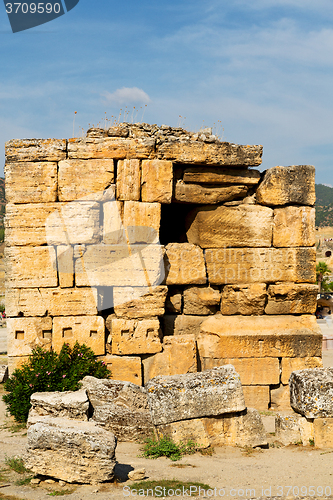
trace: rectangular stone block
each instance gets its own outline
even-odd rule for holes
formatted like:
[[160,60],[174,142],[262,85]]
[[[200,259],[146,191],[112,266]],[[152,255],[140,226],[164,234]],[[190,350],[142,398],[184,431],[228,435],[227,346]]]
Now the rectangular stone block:
[[186,221],[187,233],[188,242],[198,245],[202,248],[246,247],[267,247],[271,246],[272,238],[273,214],[273,210],[268,208],[257,205],[240,205],[231,207],[225,206],[196,208],[188,214]]
[[196,419],[184,420],[156,426],[156,432],[158,437],[161,438],[167,435],[174,443],[179,444],[186,443],[189,441],[195,442],[199,446],[203,448],[207,448],[210,446],[211,442],[206,431],[204,423],[204,419],[200,418],[194,418]]
[[271,357],[275,358],[282,357],[321,357],[321,351],[322,335],[314,317],[309,315],[297,316],[221,316],[217,315],[208,318],[201,325],[201,332],[197,340],[200,358],[258,358]]
[[184,335],[193,334],[196,339],[199,334],[202,322],[207,319],[207,315],[198,316],[196,315],[186,315],[181,314],[177,315],[164,315],[162,319],[163,325],[163,331],[164,335]]
[[52,161],[56,162],[66,158],[66,146],[67,141],[64,139],[15,139],[7,142],[5,146],[6,148],[6,162],[23,162]]
[[112,354],[118,355],[135,354],[144,354],[160,352],[162,348],[160,337],[161,337],[160,324],[158,319],[150,319],[138,320],[130,319],[114,318],[111,322]]
[[175,186],[175,200],[184,203],[207,204],[216,204],[232,200],[238,197],[242,197],[246,196],[248,189],[246,186],[212,186],[202,186],[199,184],[186,184],[181,181],[178,181]]
[[48,350],[51,346],[52,330],[52,318],[48,317],[41,318],[7,318],[8,338],[8,356],[29,356],[34,348],[38,346]]
[[151,138],[132,138],[110,137],[100,137],[96,138],[92,137],[88,137],[84,138],[74,138],[68,140],[68,159],[89,159],[96,158],[107,159],[111,158],[116,160],[131,159],[143,159],[148,158],[154,154],[155,144],[155,139]]
[[314,443],[317,448],[333,448],[333,418],[315,418],[313,423],[314,427]]
[[104,362],[111,374],[113,380],[126,381],[133,383],[140,386],[142,385],[142,365],[140,357],[130,356],[125,356],[108,355],[104,356],[100,356],[98,359]]
[[201,248],[192,244],[186,243],[169,243],[166,247],[165,263],[166,269],[166,285],[183,284],[206,284],[206,271],[203,252]]
[[124,201],[124,224],[126,231],[128,240],[132,243],[159,243],[159,234],[161,214],[161,207],[160,203],[149,203],[130,201]]
[[266,284],[260,283],[255,283],[247,285],[226,285],[223,289],[222,294],[221,309],[222,315],[231,315],[235,314],[248,315],[263,315],[267,297],[266,288]]
[[123,244],[127,241],[126,236],[125,230],[123,224],[123,213],[124,203],[120,201],[113,200],[103,204],[103,242],[106,244]]
[[315,207],[299,206],[286,206],[288,207],[274,209],[273,242],[273,247],[310,247],[315,245]]
[[[290,405],[290,396],[289,385],[281,385],[276,388],[272,388],[270,391],[271,402],[270,406],[272,410],[286,411],[293,412],[293,410]],[[287,358],[290,359],[295,359],[293,358]]]
[[12,247],[10,248],[5,248],[6,284],[10,288],[21,288],[54,287],[58,286],[58,281],[55,247]]
[[221,297],[220,291],[211,287],[186,287],[183,294],[184,302],[184,309],[183,311],[185,315],[206,315],[215,314],[219,305],[220,305]]
[[234,368],[230,364],[222,367],[212,369],[204,372],[170,376],[160,376],[147,382],[145,385],[148,397],[148,403],[154,425],[163,424],[200,417],[220,415],[226,413],[243,411],[245,408],[243,393],[239,377]]
[[60,288],[66,288],[74,286],[74,252],[72,246],[68,246],[62,245],[62,246],[56,246],[58,272],[59,284]]
[[105,334],[104,319],[100,316],[68,316],[66,317],[54,317],[53,320],[52,345],[52,349],[59,353],[64,343],[68,343],[72,348],[76,341],[81,344],[84,344],[92,349],[95,355],[105,355]]
[[238,166],[242,167],[247,166],[257,166],[261,164],[262,160],[262,146],[258,145],[251,146],[249,145],[239,145],[226,142],[208,143],[200,141],[167,141],[158,146],[157,154],[158,158],[168,160],[179,163],[204,165],[208,165],[212,166],[217,165]]
[[6,309],[6,317],[17,316],[46,316],[48,309],[48,305],[41,293],[40,288],[31,288],[22,289],[12,288],[7,288],[5,297]]
[[268,297],[267,304],[265,308],[265,314],[314,314],[316,310],[317,304],[318,285],[312,284],[279,283],[278,283],[279,284],[269,285],[268,290]]
[[267,357],[268,358],[227,358],[223,359],[203,358],[201,360],[201,364],[202,370],[212,369],[217,366],[229,365],[230,364],[234,366],[240,377],[242,385],[250,386],[251,385],[268,385],[279,384],[280,376],[279,359]]
[[48,244],[53,245],[85,243],[95,243],[98,241],[100,232],[99,221],[100,214],[99,209],[99,204],[92,202],[74,202],[72,203],[33,203],[17,205],[12,204],[8,204],[5,218],[6,236],[6,244],[9,246],[19,246],[26,245],[39,246]]
[[300,358],[282,358],[281,365],[282,372],[281,375],[281,380],[282,384],[288,384],[290,375],[294,371],[312,368],[322,368],[323,365],[321,357],[304,357]]
[[143,358],[144,378],[145,383],[149,380],[159,375],[176,375],[180,374],[193,373],[197,372],[197,352],[195,340],[195,336],[191,334],[176,337],[172,336],[164,336],[163,341],[163,351],[152,356]]
[[86,247],[86,249],[75,247],[81,255],[75,262],[75,278],[76,286],[89,286],[122,287],[130,286],[145,287],[157,285],[162,282],[164,277],[163,258],[163,248],[159,245],[91,245]]
[[270,393],[269,386],[256,386],[250,385],[252,386],[243,386],[243,391],[244,395],[245,403],[248,408],[254,408],[258,410],[266,410],[269,408],[270,398]]
[[305,369],[292,372],[289,379],[290,395],[290,403],[294,411],[308,418],[320,418],[333,417],[333,368],[312,368],[310,369]]
[[151,160],[144,160],[142,163],[142,170],[141,187],[142,201],[147,202],[171,203],[173,187],[173,165],[171,161]]
[[57,198],[57,162],[30,162],[20,161],[13,163],[6,163],[5,167],[6,189],[6,199],[7,203],[40,203],[55,202]]
[[231,248],[209,249],[205,250],[205,256],[208,275],[208,279],[211,284],[234,284],[253,283],[257,282],[264,283],[286,282],[307,283],[314,283],[315,277],[316,252],[314,248],[245,248],[243,249]]
[[220,167],[207,167],[203,168],[197,167],[192,167],[184,169],[183,181],[187,183],[212,184],[237,184],[251,186],[257,185],[260,179],[260,173],[258,170],[240,169],[231,169]]
[[113,291],[114,311],[116,316],[126,318],[146,318],[163,315],[165,311],[164,306],[168,289],[165,285],[152,288],[144,287],[114,287]]
[[103,201],[107,198],[114,198],[114,188],[109,190],[110,185],[114,183],[114,163],[112,159],[100,159],[78,160],[73,159],[60,161],[58,167],[58,197],[59,201],[68,201],[77,200],[82,198],[85,200]]
[[131,200],[136,201],[140,200],[140,192],[141,172],[140,161],[137,159],[129,159],[125,160],[121,160],[118,162],[117,173],[117,184],[116,182],[117,190],[117,200]]

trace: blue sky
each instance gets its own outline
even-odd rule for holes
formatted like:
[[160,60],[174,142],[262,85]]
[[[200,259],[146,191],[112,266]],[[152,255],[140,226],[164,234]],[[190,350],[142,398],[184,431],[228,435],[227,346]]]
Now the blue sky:
[[121,3],[104,0],[80,0],[79,4],[64,16],[39,27],[12,34],[4,6],[0,4],[0,30],[1,44],[0,67],[0,143],[3,151],[5,141],[14,138],[65,138],[73,136],[73,118],[76,110],[75,136],[80,136],[91,124],[104,123],[105,113],[109,120],[127,106],[130,122],[134,105],[139,111],[135,119],[145,121],[158,124],[181,125],[190,130],[199,130],[201,126],[215,126],[215,131],[226,141],[243,144],[260,144],[264,146],[263,169],[277,165],[314,164],[317,172],[316,182],[333,184],[333,2],[329,0],[211,0],[173,1],[131,0]]

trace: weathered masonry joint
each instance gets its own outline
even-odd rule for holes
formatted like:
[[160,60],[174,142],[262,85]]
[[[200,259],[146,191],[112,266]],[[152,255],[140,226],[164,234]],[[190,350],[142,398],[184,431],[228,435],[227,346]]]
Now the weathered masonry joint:
[[11,372],[25,360],[36,345],[59,351],[63,343],[85,343],[107,364],[115,380],[125,380],[141,385],[157,375],[172,375],[196,372],[231,363],[240,375],[247,406],[258,408],[289,408],[288,378],[293,370],[321,366],[321,335],[313,315],[316,307],[314,209],[315,198],[314,167],[307,165],[272,168],[261,174],[255,167],[261,164],[262,146],[237,145],[219,141],[208,128],[197,134],[165,126],[123,123],[106,130],[90,129],[85,138],[62,140],[11,140],[6,145],[6,309],[10,333],[8,351]]

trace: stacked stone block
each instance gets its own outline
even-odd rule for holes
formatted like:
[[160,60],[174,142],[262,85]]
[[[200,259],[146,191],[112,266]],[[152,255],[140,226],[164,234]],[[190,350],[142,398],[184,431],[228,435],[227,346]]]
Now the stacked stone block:
[[11,371],[24,361],[36,345],[59,351],[63,343],[85,342],[108,365],[114,379],[125,380],[141,385],[156,376],[191,373],[231,363],[240,374],[247,405],[261,409],[268,408],[275,397],[280,407],[287,405],[287,383],[292,370],[321,365],[321,336],[313,315],[316,309],[314,210],[314,166],[273,167],[262,174],[253,168],[261,164],[262,147],[237,145],[219,141],[208,129],[198,135],[178,128],[141,124],[121,124],[108,130],[90,129],[85,138],[64,140],[12,140],[6,144],[6,310],[10,332],[8,351]]

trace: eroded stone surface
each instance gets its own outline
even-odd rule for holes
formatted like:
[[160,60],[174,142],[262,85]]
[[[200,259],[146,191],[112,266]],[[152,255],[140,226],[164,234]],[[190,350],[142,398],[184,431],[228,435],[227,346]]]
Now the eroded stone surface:
[[236,198],[246,196],[248,190],[247,186],[229,186],[223,187],[213,186],[215,187],[202,186],[198,184],[186,184],[182,182],[177,182],[175,188],[175,199],[179,202],[185,203],[208,204],[216,204],[235,199]]
[[158,376],[144,384],[147,391],[149,407],[151,412],[152,420],[155,425],[169,423],[175,421],[206,416],[219,415],[226,413],[241,411],[245,409],[245,404],[239,376],[232,365],[228,365],[221,367],[199,373],[171,376]]
[[111,322],[112,350],[112,354],[118,355],[139,354],[144,354],[160,352],[162,348],[160,337],[161,337],[160,326],[159,320],[155,318],[139,320],[132,319],[114,318]]
[[333,418],[315,418],[313,423],[314,431],[314,442],[316,447],[321,448],[333,448]]
[[62,418],[54,418],[50,417],[29,427],[27,434],[28,440],[27,452],[24,458],[25,466],[35,473],[48,476],[71,483],[86,483],[93,484],[105,481],[111,481],[114,476],[116,439],[114,435],[92,422],[80,422]]
[[8,376],[8,365],[0,365],[0,383],[4,383],[7,380]]
[[279,384],[280,378],[279,358],[273,358],[267,357],[265,358],[227,358],[223,359],[203,358],[201,360],[201,366],[203,370],[211,369],[218,366],[229,365],[229,364],[233,365],[240,377],[242,385],[272,385]]
[[141,181],[142,201],[147,202],[171,203],[173,187],[173,165],[171,161],[155,160],[144,160],[142,163],[142,177]]
[[73,392],[69,391],[59,392],[46,392],[42,393],[38,392],[33,394],[30,399],[31,404],[31,408],[29,412],[28,425],[31,425],[37,422],[39,417],[43,417],[47,416],[54,417],[59,417],[77,420],[88,421],[89,401],[85,389]]
[[220,303],[221,297],[220,291],[211,287],[189,287],[185,288],[183,296],[184,298],[184,307],[183,311],[185,315],[205,315],[214,314],[217,310]]
[[8,338],[8,356],[29,356],[34,348],[38,346],[47,350],[51,348],[52,330],[52,318],[48,317],[39,318],[7,318]]
[[260,173],[258,170],[238,169],[231,169],[220,167],[219,168],[213,167],[200,168],[200,167],[185,168],[183,177],[183,181],[187,183],[218,184],[229,184],[252,185],[257,185],[260,179]]
[[28,162],[47,161],[58,161],[66,158],[66,139],[14,139],[6,142],[6,162],[23,162],[30,161]]
[[321,357],[305,357],[299,358],[282,358],[281,363],[281,380],[282,384],[288,384],[291,373],[295,371],[312,368],[322,368],[322,361]]
[[10,203],[40,203],[55,202],[57,198],[57,162],[31,162],[19,161],[15,163],[6,163],[5,167],[6,187],[6,201]]
[[247,285],[226,285],[223,289],[222,294],[221,309],[222,315],[231,315],[235,314],[248,315],[263,315],[266,302],[267,293],[266,292],[266,284],[256,283]]
[[277,283],[279,284],[269,285],[268,290],[268,297],[267,304],[265,308],[265,314],[314,314],[316,310],[317,304],[318,285],[312,284],[307,284],[299,283],[301,284],[289,283]]
[[136,159],[126,159],[118,162],[117,173],[117,200],[132,200],[136,201],[140,199],[140,186],[141,174],[140,161]]
[[286,446],[290,444],[297,444],[301,443],[305,446],[310,446],[310,439],[313,443],[314,437],[314,426],[313,422],[309,421],[305,418],[299,415],[290,413],[288,414],[281,414],[277,413],[275,420],[276,439],[284,445]]
[[54,247],[13,247],[5,249],[6,283],[6,287],[13,288],[50,287],[57,287],[58,281],[56,259],[56,255]]
[[168,289],[166,286],[160,286],[152,288],[148,287],[136,287],[114,287],[113,290],[114,310],[117,317],[132,318],[147,318],[151,317],[162,316],[165,311],[164,306]]
[[59,353],[64,343],[68,343],[72,348],[76,341],[80,344],[84,344],[92,349],[95,355],[103,355],[105,351],[104,319],[100,316],[74,316],[60,317],[58,316],[53,318],[52,349]]
[[282,208],[278,208],[274,210],[273,241],[273,246],[278,247],[300,247],[315,246],[315,208],[306,206],[301,207],[295,206],[289,206]]
[[187,243],[169,243],[166,247],[165,263],[166,283],[167,285],[180,284],[206,284],[206,272],[203,251],[201,248],[195,245]]
[[258,410],[267,410],[269,406],[270,402],[270,386],[263,386],[259,385],[257,386],[251,385],[249,386],[242,386],[244,395],[245,403],[247,407],[254,407]]
[[99,357],[100,360],[104,362],[108,369],[111,373],[113,380],[126,381],[133,383],[140,386],[142,385],[142,373],[141,358],[138,356],[125,356],[108,355]]
[[160,203],[149,203],[130,201],[125,201],[124,206],[124,225],[126,229],[128,240],[132,243],[159,243],[159,234],[161,214],[161,207]]
[[308,418],[319,418],[333,417],[333,368],[311,368],[292,372],[289,379],[290,393],[290,403],[292,407],[296,412],[301,414]]
[[128,159],[138,159],[149,158],[154,151],[155,139],[151,138],[134,138],[112,137],[88,137],[84,138],[74,138],[68,140],[68,159],[86,159],[97,158],[106,159],[110,158],[119,160]]

